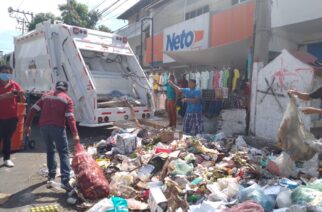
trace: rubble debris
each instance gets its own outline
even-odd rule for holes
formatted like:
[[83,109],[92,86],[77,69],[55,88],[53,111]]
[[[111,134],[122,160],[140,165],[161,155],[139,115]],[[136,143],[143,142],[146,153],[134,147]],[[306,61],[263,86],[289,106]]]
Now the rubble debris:
[[[308,160],[307,164],[294,162],[286,152],[278,155],[266,148],[259,149],[249,146],[243,136],[227,136],[221,132],[213,135],[209,134],[204,134],[193,137],[185,135],[179,136],[174,136],[176,132],[170,128],[161,130],[148,128],[143,129],[137,128],[129,128],[125,129],[117,129],[104,141],[100,141],[92,146],[90,151],[96,153],[91,156],[87,153],[104,173],[106,182],[111,182],[108,185],[109,193],[97,198],[89,211],[115,210],[115,204],[112,200],[116,198],[123,204],[124,211],[131,210],[142,211],[146,210],[155,211],[251,211],[271,211],[278,209],[300,208],[304,205],[308,207],[321,207],[317,202],[319,198],[319,182],[309,174],[314,169],[309,165],[314,163]],[[76,204],[83,202],[92,202],[81,186],[82,181],[76,180],[79,199]],[[75,173],[78,180],[78,173],[76,169]],[[120,151],[112,151],[116,147]],[[117,144],[119,138],[121,144]]]

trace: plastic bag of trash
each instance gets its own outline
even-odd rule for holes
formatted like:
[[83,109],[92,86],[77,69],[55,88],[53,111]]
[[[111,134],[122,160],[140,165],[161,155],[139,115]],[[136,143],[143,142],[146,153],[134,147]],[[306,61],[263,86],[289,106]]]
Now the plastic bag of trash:
[[207,189],[211,191],[211,193],[209,197],[209,200],[214,201],[224,201],[226,202],[232,200],[237,194],[239,190],[239,184],[237,178],[234,178],[229,177],[225,178],[219,178],[215,183],[207,185]]
[[263,207],[259,204],[255,202],[251,201],[247,201],[245,202],[244,202],[235,206],[233,206],[233,207],[229,209],[223,210],[223,212],[236,212],[249,211],[249,212],[253,211],[260,212],[264,212],[264,211]]
[[279,156],[275,159],[269,162],[267,167],[270,172],[275,175],[285,177],[296,177],[298,174],[298,170],[297,172],[295,164],[294,162],[287,153],[283,152],[282,152],[280,156]]
[[83,146],[78,142],[75,147],[75,154],[72,161],[72,167],[74,171],[77,181],[77,185],[84,197],[91,200],[95,200],[106,197],[109,193],[109,184],[102,170],[91,156],[85,150]]
[[135,191],[132,187],[133,182],[134,184],[135,177],[136,176],[134,176],[128,172],[116,172],[112,177],[110,185],[110,193],[114,195],[121,196],[125,198],[130,198],[135,196],[136,194],[136,189]]
[[88,210],[86,211],[89,212],[105,212],[109,210],[114,208],[113,203],[111,199],[103,198],[105,199],[103,199],[98,202],[92,207]]
[[187,164],[186,161],[180,160],[182,159],[179,159],[171,161],[169,165],[169,169],[172,170],[171,174],[176,175],[185,175],[185,176],[192,173],[193,169],[193,165],[191,164]]
[[290,96],[290,100],[285,113],[281,122],[280,127],[278,133],[278,140],[277,145],[290,155],[291,158],[295,161],[303,161],[310,160],[314,156],[316,152],[322,152],[322,143],[320,140],[316,140],[310,132],[306,130],[300,119],[298,110],[296,105],[296,101],[294,96]]
[[275,206],[275,200],[273,197],[265,195],[264,191],[261,188],[258,184],[253,184],[252,186],[245,188],[241,187],[241,188],[238,194],[238,198],[240,202],[244,202],[248,200],[254,201],[255,202],[261,205],[265,211],[265,212],[269,212],[273,210]]
[[322,207],[322,179],[319,179],[305,186],[301,186],[295,189],[291,195],[292,202],[298,204],[308,204],[310,205]]

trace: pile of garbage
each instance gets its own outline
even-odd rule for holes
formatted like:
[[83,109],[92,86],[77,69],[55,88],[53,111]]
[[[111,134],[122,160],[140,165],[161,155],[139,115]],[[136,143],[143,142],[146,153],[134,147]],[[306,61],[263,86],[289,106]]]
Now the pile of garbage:
[[234,212],[246,211],[267,212],[274,211],[278,212],[289,211],[322,211],[322,179],[319,179],[319,162],[318,155],[321,151],[321,142],[314,139],[312,135],[304,129],[300,121],[294,98],[291,97],[290,103],[282,121],[278,136],[277,145],[281,148],[274,152],[269,146],[262,145],[259,149],[247,144],[255,138],[236,136],[227,137],[224,132],[213,134],[203,134],[193,137],[185,135],[170,128],[160,130],[153,128],[143,127],[137,123],[137,128],[119,128],[113,131],[110,137],[85,148],[77,143],[72,164],[75,175],[76,192],[78,200],[73,201],[69,198],[69,203],[76,204],[79,208],[92,212],[119,211],[150,211],[154,212],[171,211],[209,212],[213,211]]
[[[316,157],[306,163],[310,165],[300,164],[293,164],[289,165],[291,160],[286,152],[275,156],[270,150],[264,148],[260,150],[247,145],[245,139],[241,136],[227,138],[222,132],[215,135],[208,134],[198,135],[194,137],[184,135],[180,132],[167,129],[161,130],[132,128],[115,130],[110,137],[97,143],[93,146],[86,147],[87,154],[92,156],[104,174],[109,186],[109,194],[94,200],[84,197],[83,192],[78,192],[79,196],[84,202],[81,207],[86,206],[88,211],[187,211],[195,212],[200,211],[302,211],[308,209],[312,211],[322,211],[322,180],[317,179],[317,169],[312,172],[312,162]],[[78,190],[81,190],[80,182],[76,182]]]

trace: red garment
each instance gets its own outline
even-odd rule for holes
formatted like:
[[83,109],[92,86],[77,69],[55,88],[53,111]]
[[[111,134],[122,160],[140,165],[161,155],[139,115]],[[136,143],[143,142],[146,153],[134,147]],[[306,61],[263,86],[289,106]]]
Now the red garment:
[[73,112],[74,112],[73,103],[72,99],[64,92],[60,91],[52,91],[43,95],[40,100],[38,100],[36,104],[33,105],[30,112],[27,117],[26,126],[29,127],[36,112],[41,110],[40,118],[39,122],[40,126],[53,125],[61,127],[65,127],[65,117],[67,118],[72,134],[75,135],[77,134],[76,121]]
[[[18,117],[17,110],[17,98],[15,95],[14,97],[6,99],[0,100],[0,119],[8,119]],[[22,91],[22,89],[20,85],[18,83],[11,80],[5,85],[4,85],[0,83],[0,95],[4,94],[8,92],[11,92],[15,90],[20,91]]]

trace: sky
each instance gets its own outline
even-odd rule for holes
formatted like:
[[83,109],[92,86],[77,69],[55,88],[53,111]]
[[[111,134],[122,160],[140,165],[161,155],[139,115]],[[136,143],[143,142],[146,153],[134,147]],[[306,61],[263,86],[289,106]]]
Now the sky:
[[[7,53],[13,51],[13,37],[21,34],[21,31],[16,29],[17,23],[16,19],[9,16],[8,9],[10,7],[21,10],[31,12],[35,14],[42,12],[50,12],[58,16],[60,15],[58,8],[58,4],[63,4],[67,2],[67,0],[1,0],[0,15],[0,51]],[[108,15],[97,23],[99,24],[103,24],[107,26],[114,31],[121,27],[127,24],[124,20],[117,20],[116,17],[121,14],[140,0],[77,0],[78,2],[86,4],[90,10],[99,4],[103,2],[103,4],[97,8],[98,10],[102,10],[108,7],[117,1],[119,2],[112,7],[104,14]]]

